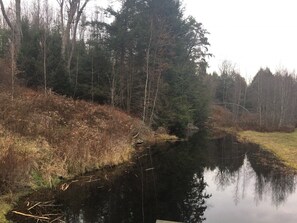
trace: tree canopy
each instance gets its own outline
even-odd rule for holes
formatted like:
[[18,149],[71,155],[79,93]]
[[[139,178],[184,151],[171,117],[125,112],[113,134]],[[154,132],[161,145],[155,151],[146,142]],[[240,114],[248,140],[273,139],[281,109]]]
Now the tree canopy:
[[[81,99],[91,100],[98,103],[106,103],[124,110],[133,115],[137,116],[151,127],[164,126],[174,131],[179,131],[184,129],[189,122],[201,126],[206,121],[208,98],[203,78],[206,74],[208,47],[207,30],[191,16],[185,17],[180,1],[169,0],[124,0],[119,11],[111,7],[106,9],[96,8],[91,12],[85,13],[85,8],[89,1],[73,0],[69,1],[57,0],[58,8],[51,7],[47,0],[36,0],[29,6],[31,13],[21,14],[20,28],[21,38],[20,46],[17,52],[17,71],[11,72],[17,74],[17,78],[31,88],[44,88],[45,92],[49,88],[58,93]],[[6,39],[4,35],[13,25],[16,17],[6,14],[8,24],[1,27],[2,46],[9,45],[12,34]],[[9,57],[11,51],[3,46],[0,51],[3,58]],[[6,12],[5,6],[1,3],[1,9]]]

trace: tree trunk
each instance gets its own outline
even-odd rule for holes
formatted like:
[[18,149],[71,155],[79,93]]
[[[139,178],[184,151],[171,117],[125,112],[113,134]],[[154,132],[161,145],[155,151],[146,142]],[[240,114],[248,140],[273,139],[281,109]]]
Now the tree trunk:
[[16,67],[16,59],[18,55],[20,49],[21,43],[21,34],[22,36],[21,27],[21,0],[15,0],[15,7],[16,19],[15,24],[12,24],[8,17],[2,0],[0,0],[0,5],[3,16],[6,22],[10,28],[12,32],[11,41],[11,48],[10,46],[11,52],[11,88],[12,100],[14,96],[14,87]]
[[11,98],[13,101],[14,97],[15,79],[15,72],[16,68],[15,64],[16,66],[15,60],[16,62],[15,53],[15,45],[14,41],[12,41],[11,46]]
[[115,61],[112,61],[112,67],[111,82],[111,90],[110,88],[111,94],[111,104],[114,108],[115,104]]
[[154,113],[157,100],[158,96],[159,88],[161,77],[161,71],[158,76],[157,84],[156,89],[155,97],[154,98],[153,105],[151,113],[149,123],[149,125],[150,127],[153,121]]
[[153,31],[153,21],[151,21],[150,28],[150,34],[149,41],[146,53],[146,77],[144,93],[143,110],[143,115],[142,119],[144,123],[146,121],[147,99],[148,88],[149,74],[149,69],[150,55],[150,51],[152,39]]
[[71,26],[74,19],[74,17],[76,13],[78,5],[80,1],[81,0],[70,0],[69,3],[69,8],[67,11],[67,20],[66,27],[64,27],[63,17],[64,13],[63,14],[64,8],[64,0],[61,0],[60,3],[61,24],[62,27],[63,25],[62,32],[62,41],[61,52],[63,59],[67,60],[66,59],[66,49],[69,43]]
[[15,1],[16,5],[16,16],[15,33],[15,55],[17,58],[20,49],[21,43],[21,38],[22,34],[21,27],[21,0],[17,0]]
[[77,11],[75,21],[75,25],[74,25],[72,38],[70,51],[69,56],[67,60],[67,68],[69,76],[70,81],[71,79],[71,64],[75,48],[76,44],[76,40],[78,24],[79,22],[84,9],[89,1],[90,0],[86,0],[80,9],[80,0],[79,0],[76,9]]
[[91,98],[93,103],[94,101],[94,57],[92,52],[92,63],[91,67],[92,65],[91,70],[91,83],[92,81],[91,86]]
[[44,91],[46,95],[47,92],[47,37],[46,32],[45,30],[44,37],[43,53],[43,64],[44,80]]
[[45,3],[45,18],[44,30],[43,47],[43,64],[44,82],[44,91],[46,95],[47,93],[47,35],[49,22],[48,7],[48,0],[45,0],[44,5]]

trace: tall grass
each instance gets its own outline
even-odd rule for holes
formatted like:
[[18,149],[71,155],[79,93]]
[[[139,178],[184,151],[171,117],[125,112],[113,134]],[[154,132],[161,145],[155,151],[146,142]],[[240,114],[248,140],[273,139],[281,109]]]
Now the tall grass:
[[152,132],[140,121],[120,111],[108,106],[103,106],[90,103],[83,101],[75,101],[71,99],[55,95],[50,95],[46,96],[30,90],[24,89],[19,89],[19,92],[12,102],[9,94],[4,91],[0,92],[0,185],[3,191],[10,189],[17,189],[21,187],[27,187],[51,186],[57,182],[60,177],[67,178],[107,165],[113,165],[121,163],[129,159],[133,151],[132,143],[133,137],[137,132],[144,139],[152,137]]

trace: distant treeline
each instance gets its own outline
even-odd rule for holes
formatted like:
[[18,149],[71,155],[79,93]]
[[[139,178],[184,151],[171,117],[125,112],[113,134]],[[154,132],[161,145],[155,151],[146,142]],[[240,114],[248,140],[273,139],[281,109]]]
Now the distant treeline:
[[2,58],[1,65],[9,65],[10,69],[2,69],[0,76],[0,81],[8,86],[12,85],[12,92],[15,79],[30,88],[43,89],[46,93],[50,87],[54,92],[80,99],[85,99],[100,103],[110,104],[140,118],[149,125],[154,127],[164,126],[173,131],[179,131],[185,128],[188,123],[193,123],[198,126],[203,124],[208,116],[208,107],[209,97],[203,80],[206,68],[206,58],[208,54],[208,46],[207,31],[192,17],[185,17],[180,1],[171,0],[123,0],[120,10],[116,10],[111,7],[104,9],[98,7],[86,12],[86,6],[90,4],[90,0],[57,0],[57,6],[50,5],[47,0],[21,1],[17,0],[12,2],[10,10],[0,0],[3,17],[0,32],[0,53]]
[[216,73],[207,76],[206,80],[210,89],[214,103],[225,107],[232,112],[232,116],[229,121],[238,125],[243,128],[260,130],[265,131],[273,131],[278,130],[287,131],[291,131],[295,129],[297,122],[297,81],[295,73],[289,73],[286,69],[280,70],[273,74],[269,68],[260,69],[254,77],[251,83],[247,84],[245,80],[236,70],[235,66],[230,61],[226,61],[221,65],[220,76]]

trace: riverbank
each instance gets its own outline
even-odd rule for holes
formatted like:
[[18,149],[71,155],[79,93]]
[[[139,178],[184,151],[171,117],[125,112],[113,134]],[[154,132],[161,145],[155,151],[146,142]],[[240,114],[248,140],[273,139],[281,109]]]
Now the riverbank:
[[82,174],[108,166],[114,166],[129,161],[135,151],[135,144],[151,143],[163,140],[174,139],[165,134],[157,135],[140,120],[110,106],[104,106],[78,100],[74,100],[54,94],[46,95],[27,89],[18,89],[13,100],[7,91],[0,91],[0,210],[0,222],[5,222],[5,214],[9,211],[21,192],[26,191],[38,190],[42,188],[53,188],[59,184]]
[[263,148],[273,153],[286,165],[297,170],[297,131],[296,129],[293,133],[271,132],[267,132],[245,131],[241,131],[237,132],[237,136],[241,141],[254,143],[259,145]]

